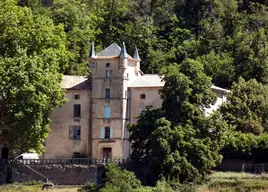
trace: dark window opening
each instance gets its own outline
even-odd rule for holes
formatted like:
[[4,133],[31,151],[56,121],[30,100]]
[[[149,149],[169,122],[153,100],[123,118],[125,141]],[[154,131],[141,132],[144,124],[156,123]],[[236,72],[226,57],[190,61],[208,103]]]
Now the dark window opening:
[[112,149],[110,148],[103,148],[103,158],[107,158],[111,159],[112,155]]
[[106,67],[110,67],[110,63],[106,63]]
[[81,105],[79,104],[75,104],[74,107],[74,112],[73,116],[76,117],[81,117]]
[[105,127],[105,137],[103,138],[110,138],[110,127]]
[[8,158],[9,154],[8,156],[9,152],[9,151],[7,147],[2,147],[2,159],[8,159]]
[[80,152],[74,152],[73,154],[73,158],[79,158],[80,156]]
[[144,94],[140,94],[140,99],[146,99],[146,95]]
[[107,88],[105,91],[105,98],[110,98],[110,88]]
[[80,95],[79,94],[75,94],[74,96],[73,94],[73,98],[77,100],[80,99]]

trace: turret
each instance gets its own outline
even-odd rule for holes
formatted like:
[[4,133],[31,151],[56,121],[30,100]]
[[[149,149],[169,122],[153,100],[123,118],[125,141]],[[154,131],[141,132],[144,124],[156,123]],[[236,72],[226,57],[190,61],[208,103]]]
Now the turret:
[[91,45],[90,53],[89,54],[89,58],[94,58],[95,56],[95,51],[94,42],[92,42]]
[[135,72],[138,73],[139,73],[140,69],[140,61],[141,61],[138,51],[137,47],[135,45],[134,56],[133,57],[136,61]]
[[119,57],[120,57],[120,67],[125,68],[127,68],[128,62],[127,54],[126,50],[125,43],[123,42],[121,50]]
[[94,75],[96,72],[96,62],[95,57],[96,56],[95,53],[94,41],[93,43],[92,41],[91,46],[90,52],[88,58],[88,62],[89,70],[91,71],[91,75]]

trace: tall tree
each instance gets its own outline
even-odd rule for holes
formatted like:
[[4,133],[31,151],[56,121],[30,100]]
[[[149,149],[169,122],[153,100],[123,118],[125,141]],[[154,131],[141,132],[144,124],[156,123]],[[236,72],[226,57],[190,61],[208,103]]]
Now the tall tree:
[[200,179],[205,173],[205,171],[219,164],[222,158],[219,152],[224,145],[225,141],[225,136],[227,129],[226,124],[220,120],[220,116],[214,115],[209,117],[205,116],[204,109],[215,101],[215,94],[210,90],[211,83],[211,79],[204,74],[203,66],[200,62],[188,59],[179,66],[173,65],[166,67],[163,71],[163,78],[165,82],[164,88],[160,92],[163,101],[162,108],[157,110],[152,110],[148,109],[142,112],[137,124],[129,126],[130,136],[130,141],[132,146],[133,152],[130,156],[136,161],[149,165],[150,172],[155,176],[159,178],[163,175],[168,180],[179,179],[182,181],[191,181]]
[[33,149],[40,153],[43,149],[44,142],[49,130],[49,118],[55,107],[61,104],[64,100],[64,94],[59,85],[61,78],[59,71],[64,70],[68,61],[68,53],[65,47],[65,36],[62,26],[54,26],[53,22],[48,17],[34,16],[29,8],[16,5],[16,1],[10,0],[0,1],[0,39],[1,43],[0,48],[0,123],[1,121],[0,136],[1,140],[7,140],[13,152],[24,152]]
[[67,48],[70,53],[70,58],[68,66],[64,72],[65,74],[69,74],[84,75],[88,74],[87,66],[87,59],[90,48],[91,41],[94,41],[96,35],[100,32],[97,28],[97,22],[101,22],[103,17],[95,15],[94,11],[95,5],[91,8],[86,1],[80,0],[54,0],[50,6],[51,14],[53,20],[55,24],[59,25],[59,24],[63,25],[64,29],[66,33],[67,41]]
[[254,79],[246,81],[241,77],[238,82],[233,84],[232,88],[230,92],[227,96],[227,101],[219,108],[225,121],[230,125],[235,127],[236,131],[239,131],[249,133],[259,134],[263,132],[268,130],[268,126],[267,122],[268,122],[267,116],[268,112],[268,87],[263,85],[259,83]]

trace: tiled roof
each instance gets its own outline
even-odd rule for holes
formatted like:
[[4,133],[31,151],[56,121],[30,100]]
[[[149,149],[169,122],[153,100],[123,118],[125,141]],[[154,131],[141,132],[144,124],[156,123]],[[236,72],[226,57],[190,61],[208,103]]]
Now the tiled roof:
[[[129,85],[128,87],[163,87],[165,83],[164,81],[161,81],[161,77],[159,75],[155,74],[146,74],[144,75],[139,77],[134,81],[130,84]],[[217,90],[223,92],[229,92],[229,90],[218,87],[212,84],[211,89]]]
[[162,87],[164,86],[164,82],[162,82],[160,76],[156,74],[146,74],[144,75],[143,75],[139,77],[128,86],[131,87]]
[[[103,50],[96,55],[96,57],[110,56],[114,56],[119,57],[121,51],[121,47],[119,46],[115,43],[112,44],[108,47]],[[128,54],[127,54],[128,58],[133,58]]]
[[225,89],[222,88],[214,85],[212,85],[211,88],[212,89],[224,92],[229,92],[229,90]]
[[61,85],[60,83],[61,88],[68,89],[90,89],[90,82],[89,78],[88,78],[84,76],[76,76],[64,75],[62,78]]

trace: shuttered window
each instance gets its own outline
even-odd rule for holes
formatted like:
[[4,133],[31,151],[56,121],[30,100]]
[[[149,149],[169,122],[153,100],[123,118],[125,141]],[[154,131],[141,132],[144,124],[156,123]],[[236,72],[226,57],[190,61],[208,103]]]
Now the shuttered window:
[[104,106],[104,118],[110,118],[110,106]]
[[113,138],[113,128],[111,127],[105,127],[101,126],[100,134],[100,138],[104,139],[105,137],[105,139],[112,138]]
[[73,125],[71,127],[70,125],[69,132],[69,138],[73,140],[80,140],[81,138],[81,126]]

